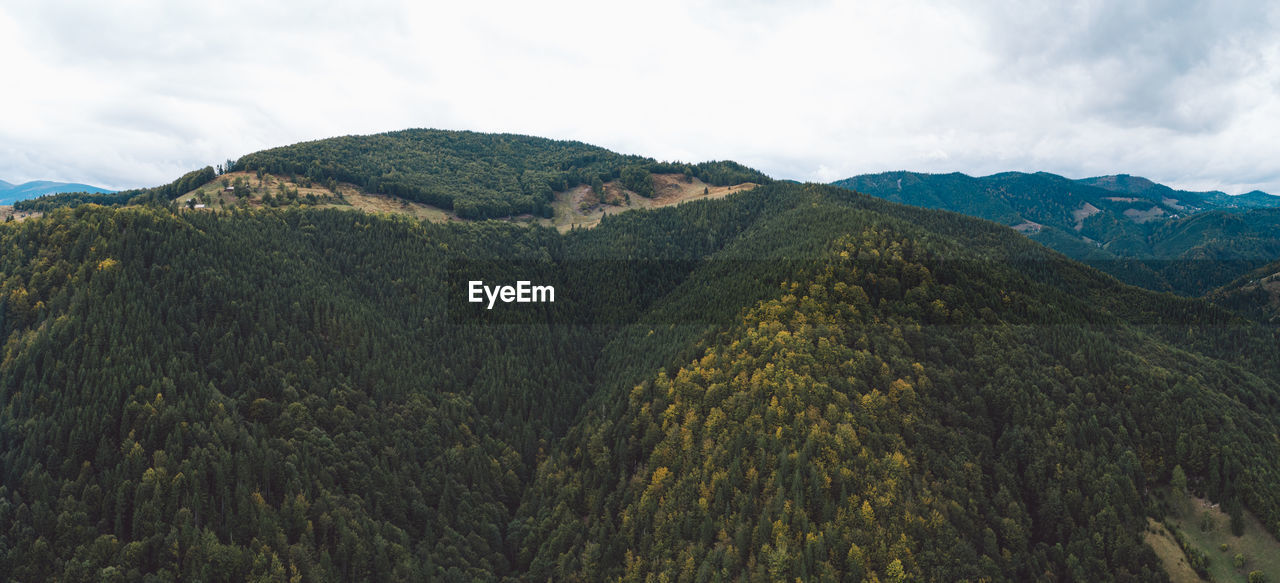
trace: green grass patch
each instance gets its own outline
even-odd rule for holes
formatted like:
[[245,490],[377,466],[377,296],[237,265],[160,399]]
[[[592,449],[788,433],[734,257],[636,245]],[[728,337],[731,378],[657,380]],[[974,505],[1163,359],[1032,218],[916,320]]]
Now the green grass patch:
[[1169,576],[1172,583],[1198,583],[1202,580],[1190,565],[1174,534],[1170,533],[1162,524],[1148,517],[1148,529],[1144,534],[1144,540],[1155,552],[1160,559],[1164,569]]
[[[1189,495],[1178,497],[1169,495],[1171,514],[1168,520],[1182,533],[1191,544],[1211,559],[1208,570],[1213,580],[1218,583],[1247,582],[1248,574],[1253,571],[1261,571],[1268,582],[1280,582],[1280,541],[1266,531],[1258,520],[1246,510],[1243,515],[1243,534],[1237,537],[1232,533],[1229,516],[1216,505],[1210,504],[1207,500]],[[1237,568],[1235,559],[1238,554],[1244,558],[1243,567]]]

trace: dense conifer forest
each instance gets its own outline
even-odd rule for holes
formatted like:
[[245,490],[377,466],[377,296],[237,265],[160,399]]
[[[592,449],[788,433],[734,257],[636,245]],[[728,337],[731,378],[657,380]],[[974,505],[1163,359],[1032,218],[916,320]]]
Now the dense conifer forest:
[[1207,297],[1215,302],[1273,325],[1280,324],[1280,260],[1242,274],[1230,283],[1212,291]]
[[[440,224],[330,209],[184,210],[157,189],[133,206],[53,205],[42,218],[0,225],[0,406],[0,572],[15,581],[1092,581],[1167,581],[1141,531],[1166,510],[1160,491],[1182,474],[1189,490],[1280,531],[1280,361],[1274,358],[1278,329],[1210,302],[1133,288],[994,223],[953,213],[902,206],[835,187],[774,182],[727,198],[606,216],[595,229],[568,231],[494,221]],[[536,210],[547,188],[608,173],[636,183],[659,163],[569,144],[478,134],[451,136],[461,144],[386,155],[357,151],[379,140],[444,139],[411,133],[323,142],[241,158],[238,167],[356,182],[411,196],[452,196],[452,205],[506,203],[496,214]],[[467,280],[555,282],[556,302],[483,308],[462,300]],[[682,166],[707,181],[768,180],[735,164]]]

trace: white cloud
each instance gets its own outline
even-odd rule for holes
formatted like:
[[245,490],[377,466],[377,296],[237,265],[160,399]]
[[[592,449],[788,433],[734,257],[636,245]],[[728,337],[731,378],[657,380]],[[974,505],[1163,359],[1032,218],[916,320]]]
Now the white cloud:
[[9,88],[0,92],[0,177],[10,181],[45,178],[127,187],[164,183],[188,170],[267,147],[327,136],[420,127],[506,131],[585,141],[618,150],[668,159],[735,159],[779,177],[825,181],[858,173],[900,169],[981,174],[1007,170],[1044,170],[1072,176],[1127,172],[1183,187],[1280,190],[1280,143],[1272,139],[1280,119],[1280,35],[1268,5],[1153,4],[1023,3],[1016,8],[979,2],[753,2],[657,0],[649,3],[559,2],[226,2],[193,4],[154,1],[25,3],[0,1],[0,76]]

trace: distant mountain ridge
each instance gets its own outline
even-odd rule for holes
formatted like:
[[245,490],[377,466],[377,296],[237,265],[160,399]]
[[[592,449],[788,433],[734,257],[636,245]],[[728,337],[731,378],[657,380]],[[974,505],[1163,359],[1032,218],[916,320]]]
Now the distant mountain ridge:
[[1244,272],[1280,257],[1280,232],[1276,231],[1280,210],[1280,197],[1256,191],[1235,197],[1221,192],[1196,192],[1177,190],[1142,177],[1121,174],[1074,180],[1050,173],[1005,172],[977,178],[963,174],[926,174],[902,171],[855,176],[833,184],[902,204],[953,211],[1002,223],[1074,259],[1088,261],[1128,282],[1151,288],[1198,295],[1228,282]]
[[[861,175],[837,181],[832,184],[896,202],[931,208],[942,208],[1003,222],[1015,218],[1030,220],[1041,218],[1053,221],[1054,207],[1069,203],[1073,208],[1066,226],[1075,227],[1074,204],[1090,203],[1101,209],[1103,203],[1123,212],[1133,210],[1144,214],[1129,213],[1130,220],[1142,223],[1209,210],[1280,208],[1280,197],[1258,190],[1234,196],[1220,191],[1197,192],[1174,189],[1145,178],[1125,174],[1101,176],[1073,180],[1062,176],[1045,172],[1030,173],[1006,172],[979,177],[959,173],[941,174],[896,171]],[[1152,212],[1158,206],[1159,213]]]
[[1167,197],[1184,202],[1194,201],[1206,207],[1221,208],[1263,208],[1280,207],[1280,197],[1260,190],[1256,190],[1237,195],[1232,195],[1219,191],[1192,191],[1178,190],[1152,181],[1146,178],[1122,174],[1078,179],[1076,182],[1112,191],[1137,195],[1150,200],[1163,202]]
[[103,193],[110,193],[115,191],[99,187],[80,183],[70,183],[40,180],[27,182],[15,185],[6,181],[0,180],[0,204],[12,204],[19,201],[35,198],[51,194],[74,192]]

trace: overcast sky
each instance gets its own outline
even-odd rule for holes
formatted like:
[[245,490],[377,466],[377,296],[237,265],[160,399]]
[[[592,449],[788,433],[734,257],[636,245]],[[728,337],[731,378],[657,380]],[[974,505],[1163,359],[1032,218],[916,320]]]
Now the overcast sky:
[[180,2],[153,0],[61,2],[0,1],[0,180],[54,179],[121,188],[164,184],[186,171],[273,146],[338,135],[423,127],[511,132],[587,142],[623,152],[674,160],[734,159],[781,178],[828,181],[862,173],[898,170],[984,174],[1007,170],[1047,171],[1075,177],[1128,172],[1182,188],[1280,192],[1280,15],[1270,2],[850,2],[742,0],[615,2],[394,2]]

